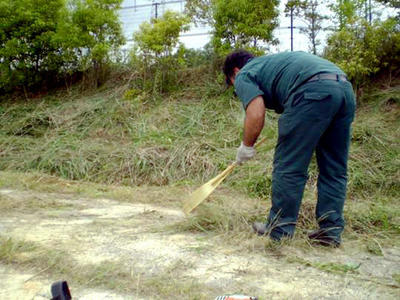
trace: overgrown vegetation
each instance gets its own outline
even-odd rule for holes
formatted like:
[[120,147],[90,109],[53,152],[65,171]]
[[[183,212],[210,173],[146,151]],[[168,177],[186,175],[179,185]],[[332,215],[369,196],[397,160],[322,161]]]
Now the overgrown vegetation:
[[[207,177],[214,172],[228,163],[233,150],[226,147],[235,145],[239,139],[240,125],[240,113],[239,104],[229,94],[219,95],[220,89],[218,85],[197,88],[192,85],[192,101],[178,93],[163,100],[151,101],[141,95],[126,99],[122,98],[123,91],[115,90],[97,93],[76,99],[79,92],[74,96],[68,97],[56,95],[41,99],[39,103],[34,101],[17,105],[11,102],[2,106],[2,161],[1,165],[3,169],[27,170],[38,170],[71,179],[80,179],[100,182],[134,184],[163,184]],[[204,96],[217,96],[211,101],[205,101]],[[224,118],[218,113],[222,111],[228,116]]]

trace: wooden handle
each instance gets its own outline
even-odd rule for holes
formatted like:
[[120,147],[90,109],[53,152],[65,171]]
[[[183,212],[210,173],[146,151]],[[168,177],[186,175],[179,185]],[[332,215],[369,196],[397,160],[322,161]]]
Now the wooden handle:
[[257,142],[254,146],[254,148],[257,148],[263,143],[267,140],[267,137],[263,137],[262,139]]

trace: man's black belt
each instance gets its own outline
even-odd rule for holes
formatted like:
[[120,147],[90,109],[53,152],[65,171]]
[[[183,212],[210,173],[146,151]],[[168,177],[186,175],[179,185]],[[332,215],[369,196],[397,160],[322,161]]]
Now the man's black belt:
[[312,77],[308,80],[306,81],[309,82],[321,80],[326,80],[343,81],[348,81],[347,77],[345,75],[341,75],[328,73],[320,73],[322,74],[318,74]]

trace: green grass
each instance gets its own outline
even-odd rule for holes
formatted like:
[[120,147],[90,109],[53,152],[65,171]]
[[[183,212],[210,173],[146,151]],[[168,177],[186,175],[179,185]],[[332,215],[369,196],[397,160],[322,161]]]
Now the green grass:
[[337,274],[344,274],[348,273],[359,274],[358,270],[360,266],[360,264],[345,264],[334,262],[322,263],[316,262],[312,262],[299,257],[288,257],[287,260],[290,263],[298,263],[303,264],[303,265],[312,267],[325,272]]
[[24,260],[23,255],[26,253],[30,253],[37,250],[37,246],[33,243],[21,241],[15,241],[10,238],[0,237],[0,261],[6,263],[12,263],[21,262]]
[[[39,103],[8,103],[2,104],[0,143],[3,149],[0,156],[0,168],[11,170],[35,170],[75,180],[88,180],[98,182],[136,185],[141,184],[150,184],[163,185],[184,180],[206,178],[228,163],[229,155],[233,160],[233,151],[227,151],[227,147],[238,144],[239,138],[239,126],[240,110],[230,97],[218,97],[213,101],[187,102],[172,98],[154,103],[144,103],[122,98],[117,94],[104,92],[87,97],[67,99],[57,98],[44,99]],[[218,113],[224,106],[230,107],[230,116]]]
[[400,273],[396,273],[398,274],[393,274],[392,276],[394,280],[395,280],[398,285],[400,285]]

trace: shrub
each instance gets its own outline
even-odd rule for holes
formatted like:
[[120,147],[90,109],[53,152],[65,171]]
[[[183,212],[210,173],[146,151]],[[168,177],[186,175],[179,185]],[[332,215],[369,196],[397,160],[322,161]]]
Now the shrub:
[[153,18],[150,22],[143,22],[140,26],[139,31],[134,34],[134,40],[136,44],[136,48],[132,51],[131,62],[135,69],[139,69],[142,77],[142,88],[147,89],[152,89],[154,93],[160,93],[166,91],[173,85],[176,80],[177,70],[177,66],[179,66],[179,59],[172,54],[178,44],[180,33],[189,29],[189,18],[176,12],[170,11],[166,11],[162,17],[157,19]]
[[110,61],[110,52],[123,43],[121,27],[116,12],[123,0],[18,0],[12,1],[0,0],[0,92],[10,92],[16,89],[30,90],[35,89],[45,89],[52,86],[69,74],[80,72],[90,72],[97,86],[104,81]]
[[65,5],[64,0],[20,0],[11,1],[5,0],[0,0],[0,89],[7,92],[11,90],[15,87],[20,87],[27,89],[38,84],[44,79],[50,80],[58,71],[63,63],[63,57],[59,53],[59,45],[54,41],[57,25],[61,17],[62,8]]
[[387,71],[392,72],[399,69],[400,61],[400,30],[397,22],[393,17],[385,21],[377,21],[370,25],[364,20],[360,19],[356,19],[353,23],[343,27],[328,38],[328,44],[325,50],[325,57],[339,65],[346,73],[351,80],[355,88],[358,89],[367,82],[370,77],[376,74],[380,71]]

